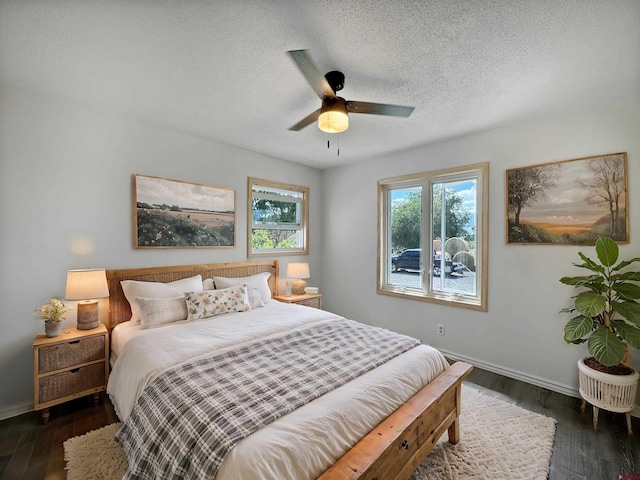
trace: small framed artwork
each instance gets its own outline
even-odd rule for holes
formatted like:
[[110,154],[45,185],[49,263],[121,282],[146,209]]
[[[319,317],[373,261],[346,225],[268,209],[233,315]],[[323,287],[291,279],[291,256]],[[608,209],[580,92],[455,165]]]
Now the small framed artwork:
[[210,247],[235,247],[235,190],[149,176],[135,175],[134,184],[134,243],[136,248],[187,248]]
[[628,243],[629,222],[628,199],[627,153],[623,152],[536,165],[506,170],[507,213],[507,244],[550,244],[593,245],[599,236],[607,236],[619,243]]

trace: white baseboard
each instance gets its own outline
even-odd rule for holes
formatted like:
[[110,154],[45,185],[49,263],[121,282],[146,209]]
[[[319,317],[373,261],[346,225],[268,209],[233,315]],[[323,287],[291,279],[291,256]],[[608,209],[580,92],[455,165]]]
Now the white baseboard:
[[[581,398],[577,388],[545,379],[540,377],[515,370],[509,369],[502,366],[480,360],[444,350],[439,349],[445,356],[453,360],[466,362],[485,370],[534,385],[559,393],[576,398]],[[636,405],[634,409],[631,413],[632,416],[640,418],[640,406]]]
[[27,404],[8,410],[0,411],[0,421],[33,411],[33,404]]

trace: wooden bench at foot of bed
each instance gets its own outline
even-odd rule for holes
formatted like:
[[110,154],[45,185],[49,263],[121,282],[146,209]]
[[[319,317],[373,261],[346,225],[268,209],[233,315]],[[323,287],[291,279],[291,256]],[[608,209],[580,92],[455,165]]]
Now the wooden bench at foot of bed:
[[449,442],[455,445],[459,440],[459,416],[461,412],[461,395],[462,381],[474,367],[464,362],[456,362],[383,421],[351,449],[319,478],[319,480],[406,480],[427,455],[441,436],[448,430]]

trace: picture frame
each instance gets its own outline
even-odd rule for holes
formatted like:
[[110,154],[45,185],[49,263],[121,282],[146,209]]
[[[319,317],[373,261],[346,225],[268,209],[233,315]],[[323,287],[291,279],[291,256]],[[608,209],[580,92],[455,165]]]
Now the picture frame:
[[235,190],[229,188],[217,187],[183,181],[136,174],[134,178],[134,248],[194,248],[235,247],[235,223],[236,207]]
[[599,236],[610,237],[618,243],[629,243],[627,152],[615,153],[540,164],[506,170],[506,244],[545,244],[594,245]]

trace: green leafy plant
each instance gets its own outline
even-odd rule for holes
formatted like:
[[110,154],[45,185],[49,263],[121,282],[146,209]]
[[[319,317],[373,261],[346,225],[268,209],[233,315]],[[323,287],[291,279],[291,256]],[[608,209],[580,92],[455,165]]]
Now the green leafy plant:
[[574,297],[574,305],[560,311],[563,313],[579,313],[568,321],[564,329],[564,338],[567,343],[580,344],[586,342],[590,354],[602,365],[613,366],[622,363],[628,364],[628,346],[640,349],[640,305],[637,301],[640,297],[640,286],[632,282],[640,282],[640,272],[629,271],[620,272],[626,267],[635,262],[640,261],[640,257],[618,263],[619,247],[610,237],[599,237],[594,245],[599,263],[590,259],[580,252],[578,254],[584,263],[573,265],[591,271],[590,276],[564,277],[559,280],[564,284],[587,289]]

